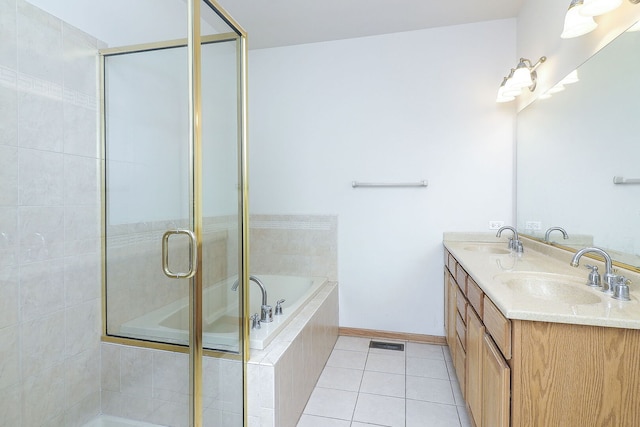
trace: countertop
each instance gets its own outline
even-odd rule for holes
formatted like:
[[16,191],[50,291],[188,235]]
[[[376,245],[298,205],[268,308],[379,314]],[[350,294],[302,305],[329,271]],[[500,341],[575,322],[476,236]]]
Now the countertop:
[[[570,266],[571,253],[523,237],[524,254],[491,252],[506,252],[507,238],[498,239],[490,235],[479,233],[444,233],[444,245],[505,316],[510,319],[514,319],[635,329],[640,329],[640,286],[639,274],[625,270],[617,271],[631,280],[630,291],[631,301],[623,302],[586,285],[589,270],[585,269],[586,264],[598,265],[601,275],[605,271],[603,263],[595,259],[583,257],[578,268]],[[551,281],[552,292],[563,294],[568,302],[559,301],[558,298],[539,290],[531,292],[509,284],[512,279],[526,279],[530,277],[537,277],[540,273]]]

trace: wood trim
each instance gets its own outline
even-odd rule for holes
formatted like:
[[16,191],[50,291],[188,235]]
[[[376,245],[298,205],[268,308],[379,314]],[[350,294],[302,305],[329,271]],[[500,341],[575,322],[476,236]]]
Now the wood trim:
[[446,345],[446,338],[443,336],[435,336],[419,334],[385,331],[356,328],[339,327],[339,335],[344,336],[358,337],[376,339],[390,339],[408,341],[419,343],[433,344],[438,345]]

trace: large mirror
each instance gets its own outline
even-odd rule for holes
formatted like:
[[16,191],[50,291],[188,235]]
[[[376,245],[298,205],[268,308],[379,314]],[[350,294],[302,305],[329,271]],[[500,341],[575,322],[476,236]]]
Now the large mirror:
[[640,88],[640,32],[626,31],[577,69],[579,81],[565,86],[565,90],[554,94],[548,99],[538,99],[519,113],[517,137],[517,227],[519,232],[543,240],[548,227],[558,226],[565,229],[570,238],[565,240],[561,232],[555,231],[549,235],[551,243],[575,249],[591,245],[606,249],[615,261],[640,270]]

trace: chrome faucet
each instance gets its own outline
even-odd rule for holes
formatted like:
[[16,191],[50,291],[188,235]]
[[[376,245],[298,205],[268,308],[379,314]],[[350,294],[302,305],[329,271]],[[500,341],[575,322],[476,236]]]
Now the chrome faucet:
[[568,239],[569,237],[566,231],[561,227],[551,227],[546,231],[544,241],[548,243],[550,242],[549,237],[552,231],[560,231],[563,235],[563,239]]
[[605,271],[602,287],[602,292],[613,295],[616,284],[616,275],[613,273],[612,260],[608,253],[601,249],[596,247],[586,247],[576,252],[570,263],[571,266],[575,267],[579,266],[579,260],[584,254],[592,252],[600,255],[604,258],[606,273]]
[[[250,282],[252,281],[258,285],[261,291],[262,296],[261,309],[261,316],[260,321],[268,323],[273,321],[273,312],[272,307],[268,305],[267,300],[267,292],[265,287],[261,280],[257,277],[253,275],[249,277]],[[239,280],[236,280],[232,286],[231,290],[236,291],[239,285]]]
[[496,237],[501,237],[502,231],[507,230],[511,230],[513,234],[513,237],[509,239],[508,248],[518,253],[523,253],[523,247],[522,243],[519,239],[518,233],[514,227],[510,226],[504,226],[497,230]]

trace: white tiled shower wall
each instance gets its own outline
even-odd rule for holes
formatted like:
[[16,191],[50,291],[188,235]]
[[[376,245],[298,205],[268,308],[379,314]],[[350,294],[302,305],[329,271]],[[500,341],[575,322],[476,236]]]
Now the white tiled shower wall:
[[100,321],[99,168],[97,136],[96,56],[98,41],[21,0],[0,0],[0,169],[0,361],[0,426],[76,426],[99,412],[100,408]]

